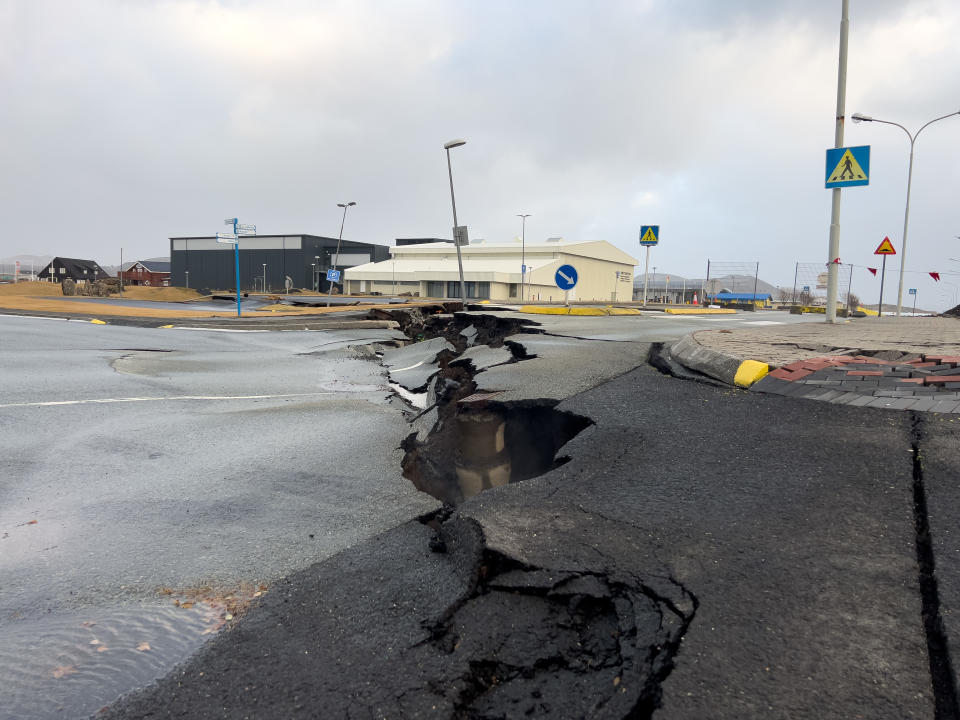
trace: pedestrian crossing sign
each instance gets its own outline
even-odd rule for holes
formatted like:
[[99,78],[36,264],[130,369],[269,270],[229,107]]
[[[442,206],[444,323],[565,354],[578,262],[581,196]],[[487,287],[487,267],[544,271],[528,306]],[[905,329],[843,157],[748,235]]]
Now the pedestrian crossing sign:
[[641,226],[639,242],[641,246],[655,246],[658,242],[659,226]]
[[826,173],[825,188],[838,188],[865,185],[869,185],[869,170],[870,146],[858,146],[828,149],[826,153]]
[[884,239],[875,251],[874,254],[879,255],[895,255],[896,252],[889,238],[885,237]]

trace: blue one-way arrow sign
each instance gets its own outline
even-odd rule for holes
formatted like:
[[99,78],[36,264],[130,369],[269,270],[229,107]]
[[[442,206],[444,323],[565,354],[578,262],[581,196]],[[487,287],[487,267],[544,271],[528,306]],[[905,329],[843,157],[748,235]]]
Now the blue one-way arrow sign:
[[555,275],[555,281],[557,286],[562,290],[570,290],[577,284],[578,276],[576,269],[572,265],[565,264],[558,268]]

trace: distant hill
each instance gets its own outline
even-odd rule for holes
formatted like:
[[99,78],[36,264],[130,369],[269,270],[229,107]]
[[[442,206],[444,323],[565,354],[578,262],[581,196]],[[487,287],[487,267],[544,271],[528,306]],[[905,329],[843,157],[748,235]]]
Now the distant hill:
[[[710,277],[710,293],[725,291],[741,293],[754,293],[754,276],[740,275],[727,275],[718,277]],[[663,287],[669,274],[669,286],[679,288],[686,282],[686,288],[698,288],[705,284],[706,278],[687,278],[671,273],[652,273],[648,275],[650,286]],[[768,293],[776,300],[778,296],[778,287],[758,278],[756,282],[756,292],[760,294]],[[634,288],[642,288],[644,283],[644,276],[642,270],[634,279]]]

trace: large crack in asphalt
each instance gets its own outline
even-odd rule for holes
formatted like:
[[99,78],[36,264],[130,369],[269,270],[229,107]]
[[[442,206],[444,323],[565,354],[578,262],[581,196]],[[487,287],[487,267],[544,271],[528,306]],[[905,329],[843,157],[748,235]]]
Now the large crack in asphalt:
[[429,689],[453,705],[455,718],[498,718],[517,717],[650,718],[661,703],[661,684],[673,668],[674,657],[699,605],[695,596],[677,582],[669,579],[670,591],[663,592],[664,579],[620,576],[601,568],[549,568],[528,565],[486,546],[482,529],[474,520],[454,514],[439,529],[440,546],[434,550],[463,553],[465,544],[473,554],[472,581],[456,600],[425,625],[430,634],[424,642],[445,658],[441,675],[430,680]]
[[430,550],[463,556],[465,544],[473,555],[465,591],[424,625],[429,637],[422,644],[443,655],[440,674],[428,680],[429,690],[453,705],[455,718],[496,718],[555,715],[565,717],[650,718],[661,703],[661,685],[671,671],[683,637],[695,615],[699,600],[674,578],[612,574],[606,566],[563,568],[535,567],[487,546],[480,523],[459,513],[456,505],[484,489],[537,477],[570,459],[557,455],[568,441],[592,423],[589,418],[558,410],[555,398],[498,403],[495,392],[483,391],[476,378],[483,371],[464,355],[479,344],[510,349],[509,363],[531,359],[523,345],[507,339],[511,334],[537,332],[528,322],[487,315],[416,315],[402,309],[389,314],[415,343],[443,338],[450,345],[425,355],[437,368],[426,384],[430,405],[411,419],[413,430],[403,443],[403,473],[416,487],[445,502],[442,510],[420,519],[434,530]]
[[922,620],[927,642],[930,671],[935,703],[935,719],[940,720],[952,720],[960,718],[960,707],[949,643],[943,623],[932,540],[931,536],[923,471],[923,460],[924,420],[921,413],[912,413],[913,497],[917,563],[922,605]]
[[495,392],[481,392],[475,377],[490,365],[477,366],[481,361],[467,355],[470,348],[506,348],[507,352],[490,362],[501,365],[532,359],[521,343],[507,339],[517,333],[539,333],[532,321],[479,314],[425,314],[416,308],[393,311],[377,311],[397,321],[402,331],[417,343],[441,339],[442,345],[430,346],[425,359],[393,373],[424,368],[407,389],[428,391],[427,408],[411,419],[412,431],[400,446],[405,453],[401,464],[404,475],[419,489],[448,504],[456,504],[484,490],[537,477],[565,462],[556,456],[561,447],[592,423],[588,418],[557,410],[558,400],[547,398],[498,403]]

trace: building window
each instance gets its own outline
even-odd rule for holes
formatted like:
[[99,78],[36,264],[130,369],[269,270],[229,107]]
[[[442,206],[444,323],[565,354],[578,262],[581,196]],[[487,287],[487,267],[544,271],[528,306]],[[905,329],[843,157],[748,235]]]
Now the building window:
[[[467,299],[489,299],[490,293],[489,282],[483,282],[465,281],[464,283]],[[456,298],[460,298],[460,285],[459,281],[451,281],[447,283],[447,297]]]
[[518,295],[518,284],[512,282],[509,286],[509,298],[516,298]]
[[59,267],[59,273],[62,275],[66,274],[65,273],[65,267],[61,267],[60,269]]

